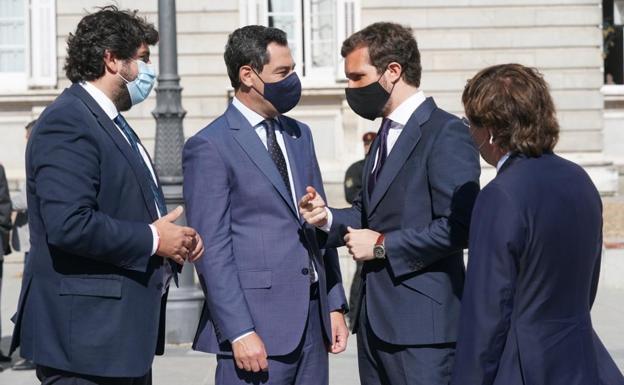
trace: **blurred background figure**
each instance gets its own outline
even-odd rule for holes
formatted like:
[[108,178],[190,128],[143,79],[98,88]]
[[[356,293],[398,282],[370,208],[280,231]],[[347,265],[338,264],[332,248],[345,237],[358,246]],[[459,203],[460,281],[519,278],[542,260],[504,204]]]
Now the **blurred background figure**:
[[350,165],[345,174],[344,187],[345,198],[348,203],[352,204],[354,200],[359,194],[362,187],[362,175],[365,159],[368,154],[371,145],[376,136],[376,132],[367,132],[361,137],[364,145],[364,150],[365,158],[358,161]]
[[[376,136],[376,132],[367,132],[362,136],[365,158],[353,163],[347,170],[345,174],[344,185],[345,200],[350,204],[359,196],[362,185],[362,175],[365,161],[370,149],[372,143]],[[361,272],[362,264],[361,262],[356,262],[356,268],[350,289],[349,298],[349,308],[353,310],[357,308],[360,291]],[[352,328],[353,319],[355,312],[349,312],[347,315],[347,319],[349,323],[349,327]]]
[[[11,215],[12,207],[9,192],[9,188],[5,173],[4,166],[0,165],[0,298],[1,296],[4,256],[10,254],[11,250],[9,240],[9,236],[11,228]],[[5,355],[0,349],[0,362],[7,362],[11,361],[10,357]],[[2,335],[1,326],[0,328],[0,339]]]
[[506,64],[485,68],[467,83],[462,97],[472,136],[484,160],[497,169],[497,176],[480,193],[475,204],[470,229],[468,268],[462,302],[459,333],[452,384],[509,385],[532,384],[567,385],[602,384],[624,384],[624,379],[593,329],[590,313],[597,291],[602,249],[602,204],[598,191],[587,174],[580,166],[552,153],[559,136],[559,126],[548,85],[537,70],[517,64]]
[[[14,217],[13,222],[13,227],[11,237],[11,245],[14,250],[24,253],[24,267],[28,262],[28,258],[30,247],[30,237],[28,223],[27,201],[26,192],[26,182],[24,179],[20,184],[16,193],[11,196]],[[12,370],[34,370],[36,367],[33,361],[22,358],[12,366]],[[37,120],[33,120],[25,126],[25,138],[28,142],[32,128]]]

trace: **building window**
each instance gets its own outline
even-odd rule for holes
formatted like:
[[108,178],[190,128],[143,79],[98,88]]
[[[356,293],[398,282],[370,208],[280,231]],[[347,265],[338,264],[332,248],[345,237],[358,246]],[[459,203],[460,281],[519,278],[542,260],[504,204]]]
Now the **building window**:
[[311,85],[321,85],[325,83],[334,83],[340,79],[344,79],[340,49],[343,40],[359,28],[358,0],[248,0],[246,10],[247,12],[241,24],[260,24],[280,28],[287,33],[290,47],[297,65],[297,71],[301,77]]
[[[25,5],[23,0],[3,0],[0,3],[0,73],[3,83],[13,88],[18,87],[26,82],[26,44],[27,40],[26,19],[27,14]],[[14,84],[7,84],[9,82]]]
[[25,91],[30,88],[54,87],[56,83],[56,23],[55,0],[0,0],[0,91]]
[[624,14],[624,0],[603,0],[603,34],[604,80],[605,84],[624,84],[624,38],[623,34]]

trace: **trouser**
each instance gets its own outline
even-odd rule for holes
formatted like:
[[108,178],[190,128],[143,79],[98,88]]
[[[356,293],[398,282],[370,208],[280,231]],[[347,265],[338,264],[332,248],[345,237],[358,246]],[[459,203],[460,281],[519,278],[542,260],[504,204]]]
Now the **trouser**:
[[312,284],[307,324],[301,341],[296,350],[285,356],[268,356],[268,371],[258,373],[248,372],[238,368],[232,356],[226,355],[218,355],[215,381],[216,385],[256,384],[271,385],[328,385],[328,355],[326,342],[323,333],[318,289],[318,283]]

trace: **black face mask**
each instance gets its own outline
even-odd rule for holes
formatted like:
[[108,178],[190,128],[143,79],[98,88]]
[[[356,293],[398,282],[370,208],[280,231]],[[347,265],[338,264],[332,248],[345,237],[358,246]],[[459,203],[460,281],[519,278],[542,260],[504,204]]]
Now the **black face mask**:
[[349,105],[355,113],[368,120],[374,120],[378,117],[380,117],[383,109],[390,97],[392,90],[389,92],[379,83],[380,77],[377,81],[363,87],[345,89],[346,98]]

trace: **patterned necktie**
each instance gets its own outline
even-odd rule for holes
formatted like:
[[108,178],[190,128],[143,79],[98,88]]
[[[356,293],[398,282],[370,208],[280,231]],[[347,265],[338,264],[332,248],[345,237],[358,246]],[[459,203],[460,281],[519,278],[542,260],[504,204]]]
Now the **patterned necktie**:
[[[267,149],[280,174],[292,201],[292,194],[286,161],[283,153],[277,141],[275,130],[278,123],[272,119],[265,119],[262,123],[266,129],[267,135]],[[315,283],[318,279],[316,270],[313,262],[311,258],[309,258],[309,274],[311,283]]]
[[387,140],[389,129],[391,125],[392,121],[388,118],[384,118],[378,132],[379,142],[379,150],[377,158],[377,162],[374,167],[368,180],[368,190],[369,196],[372,196],[378,177],[387,157]]
[[267,149],[271,158],[275,164],[283,180],[290,197],[292,198],[292,194],[286,161],[283,153],[277,141],[275,130],[276,122],[272,119],[265,119],[262,123],[266,129],[267,137]]
[[140,140],[123,116],[121,114],[114,118],[113,120],[122,131],[127,139],[138,158],[140,164],[142,164],[148,180],[155,201],[161,216],[167,215],[167,210],[164,198],[153,177],[149,168],[139,150],[139,146]]

